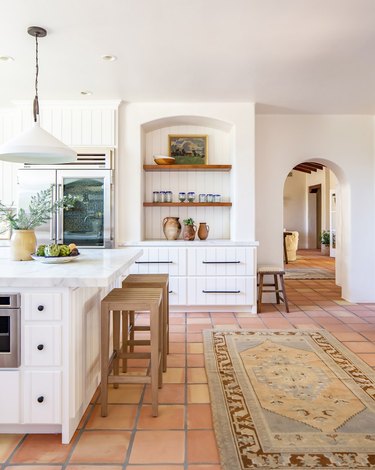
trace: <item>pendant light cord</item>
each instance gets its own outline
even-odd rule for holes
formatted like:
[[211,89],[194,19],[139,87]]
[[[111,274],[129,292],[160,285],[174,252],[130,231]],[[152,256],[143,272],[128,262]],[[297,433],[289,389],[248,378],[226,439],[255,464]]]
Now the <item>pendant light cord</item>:
[[36,58],[35,67],[36,71],[35,80],[35,95],[33,104],[33,108],[34,122],[38,122],[39,112],[38,89],[38,77],[39,73],[38,52],[38,34],[36,34],[35,37],[35,60]]

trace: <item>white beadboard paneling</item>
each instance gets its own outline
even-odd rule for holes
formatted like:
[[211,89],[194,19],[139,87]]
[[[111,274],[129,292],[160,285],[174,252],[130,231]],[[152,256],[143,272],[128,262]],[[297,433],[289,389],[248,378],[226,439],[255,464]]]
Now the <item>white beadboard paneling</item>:
[[170,305],[187,305],[187,277],[169,277],[169,301]]
[[186,273],[186,249],[182,248],[143,248],[144,252],[142,256],[131,268],[132,273],[146,274],[149,273],[168,273],[174,276],[184,276]]
[[[246,276],[248,277],[188,277],[188,285],[189,305],[195,305],[254,305],[255,299],[255,277]],[[205,293],[202,291],[213,291],[216,293]],[[225,293],[229,291],[237,293]]]
[[21,408],[20,397],[20,371],[9,371],[1,370],[1,376],[2,385],[0,388],[0,402],[2,405],[0,416],[0,423],[10,424],[11,423],[20,423],[20,412]]
[[[188,275],[197,276],[244,276],[255,275],[255,257],[256,253],[254,248],[226,247],[224,248],[197,248],[189,252],[188,261]],[[206,264],[203,262],[209,262],[215,264]]]

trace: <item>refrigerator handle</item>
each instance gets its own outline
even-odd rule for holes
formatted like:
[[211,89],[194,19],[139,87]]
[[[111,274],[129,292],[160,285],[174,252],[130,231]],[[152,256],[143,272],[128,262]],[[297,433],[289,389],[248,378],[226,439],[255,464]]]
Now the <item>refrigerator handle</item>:
[[[62,233],[62,213],[63,209],[58,209],[56,212],[56,239],[57,239],[56,243],[58,243],[63,240],[62,239],[63,234]],[[57,186],[57,190],[56,199],[59,200],[62,198],[62,184],[58,184]]]
[[[51,215],[50,230],[50,241],[54,243],[56,242],[56,215],[54,211]],[[51,200],[51,206],[53,205],[56,199],[56,184],[52,184],[51,187],[52,187]]]

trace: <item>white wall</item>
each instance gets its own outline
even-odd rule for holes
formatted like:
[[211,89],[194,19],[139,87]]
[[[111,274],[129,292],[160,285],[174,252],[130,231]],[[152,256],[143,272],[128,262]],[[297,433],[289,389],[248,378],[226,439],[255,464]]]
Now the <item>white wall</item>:
[[[230,211],[231,239],[238,241],[255,241],[255,211],[254,202],[255,198],[254,147],[254,124],[255,112],[253,103],[132,103],[121,105],[119,112],[119,151],[117,184],[118,188],[118,218],[117,239],[119,243],[142,240],[144,235],[141,223],[143,219],[143,209],[142,205],[143,191],[142,167],[145,151],[145,134],[151,130],[171,126],[189,124],[230,129],[232,143],[231,150],[228,160],[234,166],[231,175],[231,198],[233,205]],[[210,153],[209,158],[210,162],[215,162],[215,156]]]
[[306,215],[306,173],[293,170],[292,176],[288,176],[285,181],[283,198],[284,204],[284,215],[283,228],[289,231],[298,231],[299,233],[298,249],[307,248],[307,238]]
[[344,297],[352,301],[368,302],[375,301],[375,243],[374,210],[375,206],[374,183],[374,119],[368,116],[284,115],[257,115],[256,120],[256,237],[260,243],[258,255],[261,263],[283,263],[282,244],[283,214],[283,186],[289,170],[301,161],[315,161],[328,165],[335,173],[339,181],[342,213],[341,237],[337,241],[340,255],[337,259],[338,278],[342,286]]

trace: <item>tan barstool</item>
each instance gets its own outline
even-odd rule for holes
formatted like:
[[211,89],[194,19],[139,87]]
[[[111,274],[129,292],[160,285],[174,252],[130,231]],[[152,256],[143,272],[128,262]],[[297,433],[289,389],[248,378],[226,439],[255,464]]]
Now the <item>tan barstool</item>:
[[[122,283],[122,288],[161,288],[163,292],[162,306],[163,310],[163,371],[167,371],[167,355],[169,352],[169,274],[131,274],[126,277]],[[128,330],[123,327],[123,346],[126,342],[125,336],[127,331],[129,331],[130,337],[130,351],[134,351],[134,345],[138,344],[134,337],[134,331],[145,331],[149,330],[149,326],[136,326],[135,321],[134,312],[129,318]],[[123,371],[126,372],[126,359],[123,363]]]
[[[280,304],[280,300],[284,302],[286,308],[286,312],[289,312],[289,308],[286,293],[284,280],[284,276],[285,272],[282,268],[274,266],[263,266],[258,268],[257,275],[258,273],[258,312],[261,313],[262,294],[268,292],[273,292],[276,294],[276,298],[277,304]],[[273,276],[274,282],[272,283],[264,283],[264,277],[265,275]],[[264,286],[273,287],[273,289],[264,289]],[[279,280],[280,282],[281,288],[279,288]],[[282,293],[282,296],[279,294]]]
[[[114,288],[101,302],[101,414],[104,418],[108,412],[108,383],[116,384],[139,383],[151,383],[152,416],[158,416],[158,390],[162,385],[162,349],[163,333],[162,324],[163,320],[162,303],[162,288]],[[120,327],[121,315],[128,320],[128,316],[135,311],[149,312],[150,318],[150,352],[131,352],[127,351],[128,339],[125,348],[120,348]],[[150,359],[150,367],[147,375],[119,375],[119,359],[138,359]],[[110,333],[110,323],[111,311],[113,315],[113,352],[109,355]],[[113,371],[113,375],[109,374]]]

